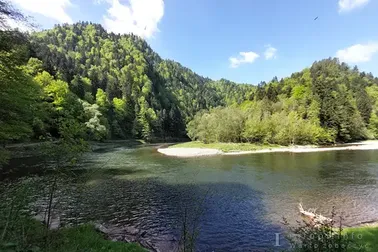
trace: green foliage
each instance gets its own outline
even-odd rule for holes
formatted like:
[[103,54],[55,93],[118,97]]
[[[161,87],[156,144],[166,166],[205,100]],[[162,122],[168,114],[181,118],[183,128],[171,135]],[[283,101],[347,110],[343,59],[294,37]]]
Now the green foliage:
[[[337,134],[336,139],[339,141],[349,141],[359,139],[363,139],[367,137],[366,129],[361,114],[361,110],[367,122],[366,114],[369,114],[371,103],[370,105],[368,99],[365,104],[361,104],[362,95],[357,99],[359,102],[360,111],[358,110],[356,98],[353,95],[353,89],[349,87],[365,89],[365,85],[356,84],[356,78],[362,78],[359,76],[356,77],[354,72],[349,69],[345,64],[340,64],[337,59],[327,59],[313,64],[310,70],[312,79],[312,89],[314,97],[319,101],[320,107],[319,119],[322,126],[326,128],[336,130]],[[359,94],[359,91],[355,96]]]
[[96,104],[101,108],[106,111],[108,108],[110,104],[105,92],[102,89],[98,88],[97,91],[95,99],[96,99]]
[[371,252],[375,251],[378,247],[378,227],[376,226],[367,226],[363,227],[347,228],[343,230],[343,235],[344,235],[350,239],[351,239],[358,242],[347,251],[353,252],[362,251]]
[[17,32],[11,33],[7,31],[0,31],[0,121],[0,167],[6,163],[10,156],[7,150],[4,149],[5,145],[10,142],[26,140],[33,135],[33,128],[38,121],[40,106],[39,108],[40,97],[42,90],[33,80],[31,76],[20,66],[26,62],[27,58],[27,52],[26,50],[27,44],[23,35]]
[[[351,251],[348,249],[358,245],[357,244],[356,241],[347,236],[343,234],[343,229],[341,221],[340,217],[340,223],[337,227],[334,220],[329,221],[325,221],[324,223],[316,225],[311,224],[304,221],[302,222],[298,222],[296,226],[291,226],[284,218],[284,223],[288,229],[287,239],[290,245],[290,252],[316,252],[320,251],[333,252],[344,252]],[[335,216],[333,213],[332,220]]]
[[32,76],[36,76],[39,73],[43,72],[43,62],[35,58],[30,58],[28,61],[27,65],[24,66],[24,68],[25,72]]
[[284,223],[288,228],[287,238],[291,248],[286,251],[295,252],[315,252],[319,251],[336,252],[356,252],[358,251],[371,252],[375,251],[378,246],[378,228],[375,226],[365,226],[349,228],[343,228],[341,217],[339,223],[334,222],[336,221],[327,222],[318,226],[314,226],[305,222],[300,222],[295,226],[290,225],[285,219]]
[[229,107],[227,108],[216,108],[212,110],[208,113],[198,114],[188,125],[188,136],[193,140],[198,140],[206,142],[204,143],[221,142],[241,142],[241,134],[243,129],[244,123],[244,119],[243,115],[240,110],[235,108]]
[[84,115],[86,119],[85,125],[88,129],[89,138],[91,139],[98,140],[102,140],[106,138],[108,134],[106,125],[108,124],[107,119],[103,117],[102,113],[99,110],[99,106],[96,104],[90,104],[86,101],[82,101],[82,105],[84,109]]
[[45,251],[48,252],[52,251],[57,252],[64,252],[68,251],[72,252],[87,251],[98,252],[102,251],[123,252],[142,252],[147,251],[135,243],[116,242],[105,240],[99,233],[94,230],[93,226],[89,225],[85,225],[74,228],[69,228],[60,230],[56,233],[52,234],[55,238],[53,241]]
[[188,125],[188,134],[191,139],[202,141],[206,143],[223,142],[241,142],[266,143],[283,145],[296,144],[309,144],[313,143],[318,144],[334,141],[334,137],[317,123],[310,120],[301,118],[297,111],[285,111],[283,101],[269,105],[268,101],[264,100],[256,102],[248,102],[243,104],[239,107],[229,108],[219,108],[203,113],[197,115]]
[[377,138],[378,136],[378,85],[374,85],[366,88],[367,94],[368,94],[370,99],[372,102],[372,109],[369,120],[368,127],[371,132],[373,135],[373,137]]
[[253,151],[267,149],[274,148],[278,148],[282,146],[270,144],[247,143],[210,143],[206,144],[202,142],[196,141],[191,141],[193,142],[189,142],[181,143],[169,146],[168,148],[209,148],[216,149],[220,150],[224,152],[245,151]]
[[81,99],[84,99],[86,93],[92,92],[91,91],[91,82],[89,78],[83,77],[82,77],[75,75],[74,79],[71,81],[71,85],[70,90],[75,94]]
[[[0,243],[0,250],[12,252],[15,251],[27,251],[50,252],[79,252],[83,251],[100,252],[110,251],[113,252],[142,252],[147,251],[139,245],[135,243],[117,242],[106,240],[101,234],[96,231],[92,225],[84,225],[76,227],[65,228],[55,231],[46,230],[46,227],[40,223],[29,218],[23,219],[23,226],[18,227],[13,231],[18,231],[20,235],[17,237],[9,237]],[[47,235],[49,238],[49,242],[45,243]]]
[[[378,115],[378,84],[377,79],[365,77],[363,73],[359,74],[355,70],[351,70],[344,63],[340,64],[337,59],[326,59],[313,64],[310,69],[305,69],[301,72],[293,74],[290,78],[282,79],[279,83],[276,78],[269,83],[260,83],[249,97],[250,101],[245,101],[238,106],[233,107],[235,116],[241,113],[241,118],[233,118],[243,130],[234,125],[230,127],[229,119],[226,115],[216,110],[198,113],[187,126],[188,136],[193,140],[199,140],[205,142],[227,142],[231,141],[244,142],[270,143],[283,145],[296,144],[322,144],[338,142],[346,142],[377,137]],[[221,131],[223,135],[230,135],[233,140],[219,137]]]
[[101,112],[110,123],[110,135],[117,138],[136,137],[141,137],[145,139],[152,139],[156,137],[186,137],[185,124],[191,120],[197,111],[230,104],[240,103],[250,96],[255,87],[248,85],[240,85],[224,80],[215,82],[200,76],[188,69],[173,61],[163,60],[151,49],[145,41],[134,35],[117,35],[107,33],[100,25],[82,22],[71,25],[57,26],[53,29],[33,34],[31,38],[33,49],[38,57],[43,63],[43,68],[56,78],[56,82],[60,79],[67,83],[71,92],[90,103],[95,100],[100,107]]
[[[32,133],[32,128],[31,126],[35,109],[38,101],[40,91],[38,87],[33,81],[31,77],[26,74],[20,69],[18,67],[11,64],[7,66],[7,58],[0,66],[0,93],[1,97],[0,106],[0,142],[3,143],[29,137]],[[4,59],[1,54],[0,56],[0,60]]]

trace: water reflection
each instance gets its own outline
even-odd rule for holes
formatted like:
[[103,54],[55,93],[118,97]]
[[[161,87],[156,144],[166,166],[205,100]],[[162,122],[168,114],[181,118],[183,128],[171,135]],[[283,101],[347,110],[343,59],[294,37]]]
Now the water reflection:
[[274,233],[280,230],[279,224],[284,216],[293,222],[298,219],[297,203],[302,202],[306,208],[317,208],[319,213],[329,216],[333,206],[346,217],[346,224],[351,225],[363,221],[378,219],[378,151],[339,151],[312,153],[271,153],[240,156],[224,156],[193,158],[170,158],[160,154],[152,147],[140,145],[132,148],[118,144],[109,146],[105,144],[95,152],[88,154],[80,167],[72,171],[74,187],[78,185],[87,185],[86,189],[80,193],[75,190],[61,190],[69,198],[64,209],[65,215],[64,220],[69,223],[76,213],[71,212],[69,205],[78,205],[82,207],[79,214],[82,220],[95,220],[121,225],[131,225],[147,231],[152,238],[163,233],[178,236],[183,210],[187,208],[194,208],[200,199],[209,194],[202,206],[205,210],[201,220],[201,234],[198,244],[203,251],[244,251],[248,249],[266,247],[272,245],[275,237]]
[[[172,184],[166,184],[156,179],[122,180],[114,178],[103,180],[97,183],[84,192],[81,198],[82,203],[85,198],[85,203],[80,211],[86,220],[94,220],[119,225],[130,225],[148,231],[149,240],[162,235],[172,235],[179,237],[183,219],[184,208],[190,214],[194,215],[191,219],[195,218],[200,207],[200,236],[198,243],[200,251],[244,251],[256,248],[265,248],[273,246],[275,241],[275,233],[282,231],[279,226],[267,223],[264,217],[266,211],[262,199],[262,193],[254,190],[245,185],[237,183]],[[73,217],[66,214],[66,219]]]

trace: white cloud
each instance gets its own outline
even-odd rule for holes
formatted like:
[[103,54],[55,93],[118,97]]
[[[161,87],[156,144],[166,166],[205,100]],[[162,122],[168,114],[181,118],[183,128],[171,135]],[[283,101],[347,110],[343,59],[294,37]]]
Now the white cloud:
[[253,52],[240,52],[238,57],[231,57],[229,58],[230,62],[230,67],[235,68],[239,67],[241,64],[252,63],[258,58],[260,57],[257,53]]
[[336,56],[337,57],[343,62],[350,63],[357,63],[366,62],[370,61],[374,54],[378,52],[378,43],[374,41],[374,43],[361,44],[357,44],[341,50],[337,51]]
[[110,8],[107,11],[107,15],[104,16],[104,25],[106,29],[115,33],[133,33],[140,36],[144,38],[148,38],[152,37],[155,33],[159,31],[157,26],[164,14],[164,0],[128,0],[129,4],[121,4],[119,0],[107,0],[107,2],[111,4]]
[[70,16],[66,13],[65,8],[72,6],[71,0],[13,0],[11,1],[17,4],[23,9],[27,11],[40,14],[44,16],[55,20],[62,23],[72,23],[73,21]]
[[99,5],[103,3],[103,2],[107,2],[107,0],[93,0],[93,3]]
[[7,27],[9,27],[13,29],[17,29],[23,32],[31,32],[36,30],[36,28],[24,22],[18,21],[16,21],[12,19],[6,19],[6,23]]
[[271,46],[272,45],[267,45],[266,48],[267,46],[266,52],[265,50],[264,54],[266,60],[272,59],[275,59],[276,57],[277,49]]
[[359,7],[361,7],[369,2],[371,0],[339,0],[338,5],[339,3],[339,12],[347,12]]

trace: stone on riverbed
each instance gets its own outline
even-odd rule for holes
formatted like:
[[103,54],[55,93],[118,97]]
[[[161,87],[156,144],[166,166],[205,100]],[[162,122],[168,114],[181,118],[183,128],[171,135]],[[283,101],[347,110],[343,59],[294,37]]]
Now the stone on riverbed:
[[176,251],[178,247],[178,243],[175,237],[163,236],[157,237],[147,238],[147,232],[142,230],[142,232],[138,229],[134,227],[129,226],[127,227],[105,226],[101,224],[95,223],[94,225],[96,230],[106,235],[108,240],[126,242],[130,243],[134,242],[139,243],[143,247],[149,251],[155,252]]
[[[54,213],[52,213],[50,217],[49,229],[52,230],[56,230],[60,228],[61,226],[61,221],[60,216],[59,216]],[[35,213],[35,216],[34,214],[33,219],[38,221],[46,225],[46,222],[47,216],[44,214],[40,212],[41,213]]]

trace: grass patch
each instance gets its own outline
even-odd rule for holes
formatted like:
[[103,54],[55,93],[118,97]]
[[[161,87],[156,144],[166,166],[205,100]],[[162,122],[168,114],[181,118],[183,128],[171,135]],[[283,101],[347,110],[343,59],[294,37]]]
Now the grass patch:
[[368,227],[363,227],[347,228],[343,230],[344,234],[348,236],[352,241],[354,241],[357,245],[349,249],[348,251],[353,252],[361,251],[370,252],[374,252],[378,251],[378,226],[371,227],[367,226]]
[[53,234],[53,238],[50,247],[46,252],[60,252],[73,251],[71,252],[88,251],[94,252],[101,251],[126,252],[146,252],[143,248],[137,244],[132,243],[118,242],[109,241],[104,239],[101,234],[95,231],[93,226],[89,225],[85,225],[73,228],[62,229]]
[[277,145],[269,144],[265,144],[243,143],[212,143],[206,144],[202,142],[196,141],[194,141],[192,142],[179,143],[168,147],[169,148],[207,148],[216,149],[220,150],[224,152],[245,151],[253,151],[265,149],[279,148],[283,146]]
[[145,252],[146,250],[142,248],[139,244],[122,242],[115,242],[105,239],[102,234],[97,232],[92,225],[83,225],[72,228],[65,228],[55,231],[46,231],[45,227],[40,223],[36,221],[32,221],[26,225],[28,225],[27,233],[25,233],[22,240],[14,239],[10,239],[0,242],[0,251],[13,252],[19,251],[58,252],[103,252],[107,251],[114,252]]

